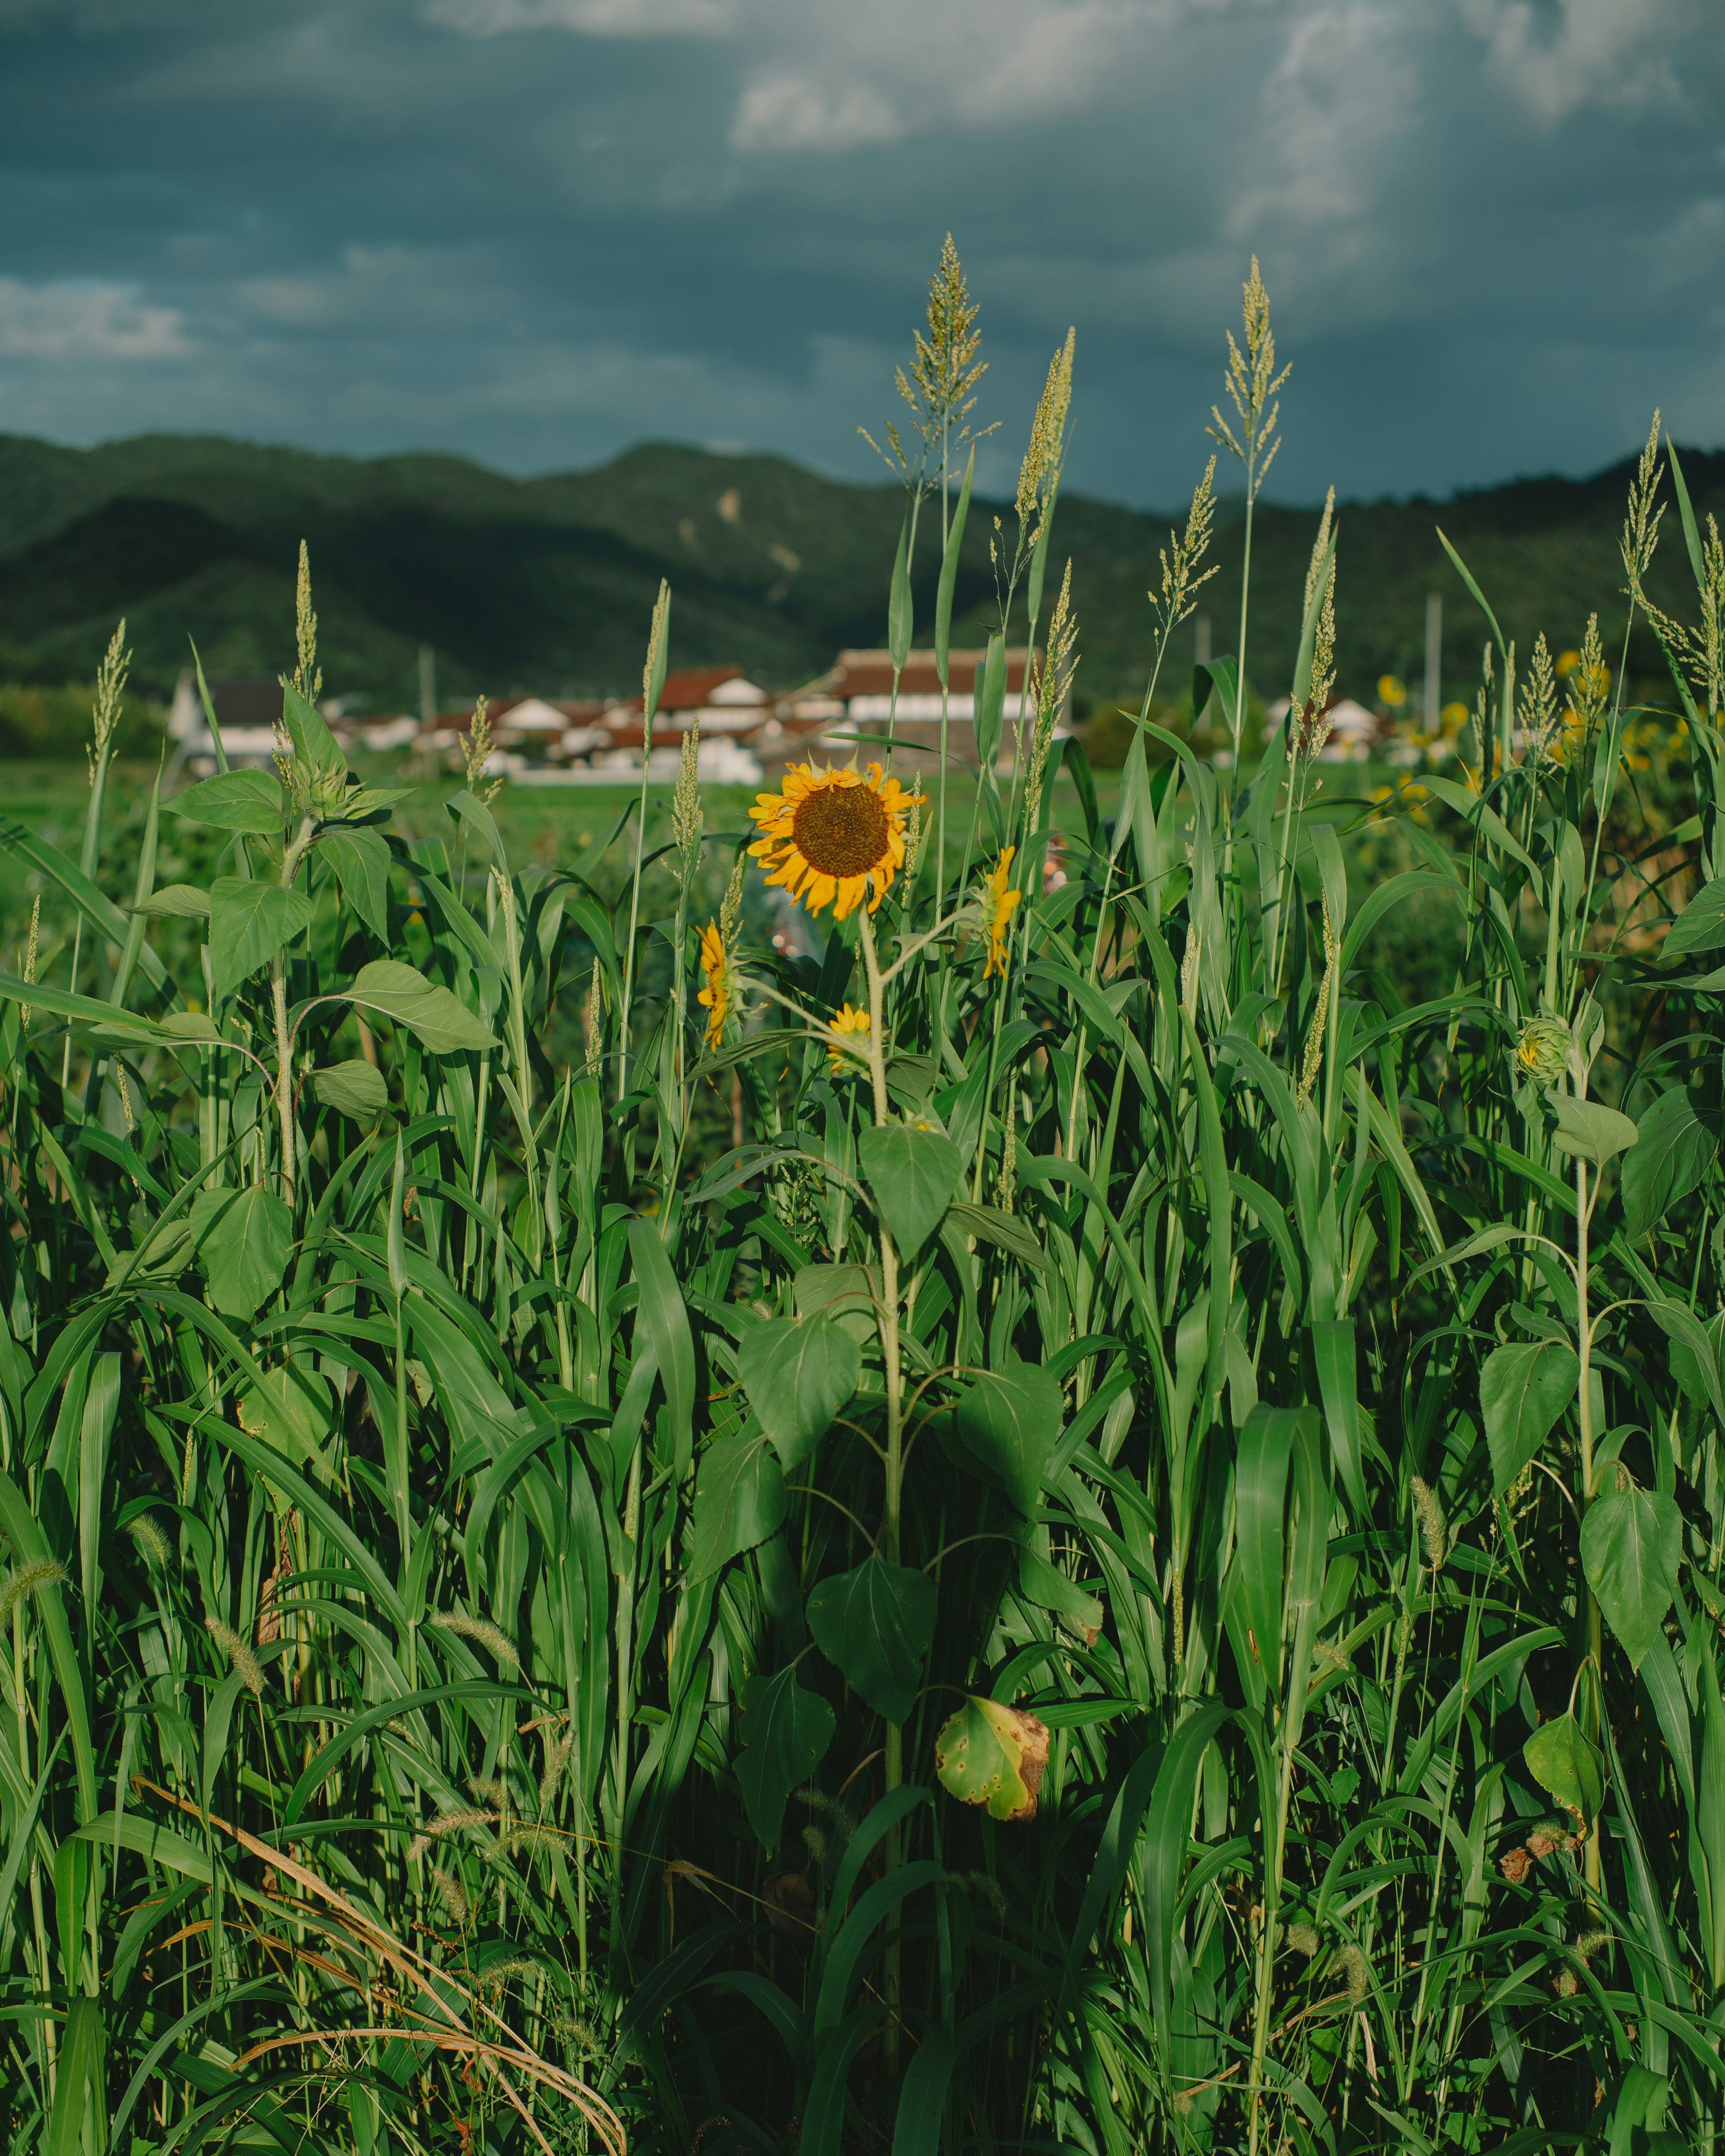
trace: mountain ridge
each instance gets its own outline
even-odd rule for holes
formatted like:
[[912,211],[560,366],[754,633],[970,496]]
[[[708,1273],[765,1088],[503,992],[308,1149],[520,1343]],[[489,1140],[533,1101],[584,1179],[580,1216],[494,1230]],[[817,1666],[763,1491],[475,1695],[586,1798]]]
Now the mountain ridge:
[[[485,692],[626,693],[638,684],[648,619],[660,575],[672,583],[674,662],[734,660],[774,689],[810,679],[842,646],[882,642],[887,578],[904,511],[900,488],[832,480],[771,453],[728,454],[648,441],[593,469],[519,480],[444,452],[357,459],[202,435],[139,435],[83,449],[0,434],[0,678],[41,682],[90,678],[118,613],[126,614],[139,685],[164,694],[196,641],[212,674],[270,674],[292,664],[292,578],[300,538],[311,546],[327,688],[381,710],[413,706],[420,644],[435,650],[444,701]],[[1593,609],[1609,642],[1622,632],[1617,533],[1632,457],[1579,480],[1544,475],[1454,494],[1339,505],[1337,615],[1343,690],[1368,696],[1380,674],[1420,671],[1426,591],[1445,602],[1445,695],[1466,694],[1485,625],[1439,547],[1440,521],[1523,649],[1543,627],[1557,649],[1577,644]],[[1155,626],[1147,599],[1173,517],[1071,495],[1057,507],[1051,573],[1070,555],[1087,701],[1141,689]],[[1316,508],[1260,501],[1255,512],[1249,672],[1272,694],[1295,645]],[[1004,505],[976,501],[965,535],[955,598],[954,639],[980,643],[994,621],[988,528]],[[1203,593],[1214,651],[1233,649],[1239,604],[1236,497],[1219,503],[1216,575]],[[913,581],[919,635],[927,637],[937,573],[938,504],[927,503]],[[1682,452],[1697,516],[1725,511],[1725,453]],[[1661,600],[1686,614],[1694,604],[1681,536],[1671,531],[1655,570]],[[1178,696],[1192,654],[1190,627],[1177,636],[1160,693]]]

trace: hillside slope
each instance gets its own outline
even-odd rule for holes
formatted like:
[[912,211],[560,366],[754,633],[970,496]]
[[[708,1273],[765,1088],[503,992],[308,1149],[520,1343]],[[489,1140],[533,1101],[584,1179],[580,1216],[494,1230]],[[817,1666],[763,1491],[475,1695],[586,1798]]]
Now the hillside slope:
[[[886,581],[904,506],[898,490],[837,483],[771,455],[719,456],[676,444],[644,444],[598,470],[519,481],[446,455],[350,459],[203,437],[140,436],[85,451],[0,434],[0,678],[47,681],[90,677],[117,614],[127,615],[141,685],[167,690],[195,638],[212,672],[256,675],[290,665],[293,564],[300,537],[311,546],[328,688],[362,695],[373,709],[413,704],[419,644],[435,649],[443,695],[624,692],[638,681],[646,623],[660,575],[675,587],[674,656],[680,664],[732,660],[773,687],[808,679],[842,645],[883,640]],[[1558,648],[1574,644],[1595,607],[1609,641],[1622,629],[1617,536],[1629,463],[1583,480],[1531,480],[1453,499],[1343,506],[1338,601],[1343,688],[1367,695],[1381,673],[1419,674],[1426,591],[1445,597],[1445,696],[1467,693],[1484,624],[1440,552],[1433,526],[1442,522],[1523,649],[1543,627]],[[1055,556],[1071,556],[1087,697],[1110,698],[1142,683],[1151,625],[1146,599],[1170,519],[1069,496],[1058,509]],[[1314,510],[1260,506],[1249,653],[1254,677],[1271,694],[1294,644]],[[993,620],[988,534],[995,506],[978,502],[965,538],[954,634],[980,641]],[[1237,640],[1239,503],[1224,505],[1205,606],[1218,653]],[[1725,511],[1725,454],[1689,454],[1685,464],[1699,511]],[[1656,571],[1662,591],[1686,613],[1686,565],[1674,518]],[[931,619],[937,550],[925,535],[915,577],[918,624]],[[1187,631],[1165,688],[1177,694],[1191,654]]]

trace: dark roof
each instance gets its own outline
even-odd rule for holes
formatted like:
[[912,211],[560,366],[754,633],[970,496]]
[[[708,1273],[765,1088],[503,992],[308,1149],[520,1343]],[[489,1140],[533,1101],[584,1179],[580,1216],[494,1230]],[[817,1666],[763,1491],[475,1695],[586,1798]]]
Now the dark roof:
[[219,726],[270,727],[282,718],[284,694],[279,682],[270,678],[214,680],[208,684]]

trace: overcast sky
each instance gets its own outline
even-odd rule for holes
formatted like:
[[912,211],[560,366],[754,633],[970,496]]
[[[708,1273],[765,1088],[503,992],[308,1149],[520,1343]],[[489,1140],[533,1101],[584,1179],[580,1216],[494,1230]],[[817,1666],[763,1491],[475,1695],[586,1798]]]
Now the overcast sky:
[[522,474],[590,465],[644,437],[778,449],[840,475],[870,470],[856,425],[880,426],[943,232],[951,226],[983,311],[994,484],[1006,478],[1054,342],[1078,326],[1074,481],[1111,499],[1168,505],[1190,487],[1250,253],[1260,254],[1290,381],[1276,493],[1442,491],[1534,470],[1591,471],[1640,443],[1656,399],[1681,441],[1725,441],[1725,54],[1721,0],[0,0],[0,428],[80,444],[151,429],[223,432],[334,450],[446,448]]

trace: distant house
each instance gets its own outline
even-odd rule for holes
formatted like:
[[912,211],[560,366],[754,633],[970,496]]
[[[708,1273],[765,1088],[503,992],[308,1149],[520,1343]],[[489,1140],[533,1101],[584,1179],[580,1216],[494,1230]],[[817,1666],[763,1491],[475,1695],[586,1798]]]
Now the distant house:
[[[907,769],[931,768],[939,761],[942,696],[933,651],[912,649],[898,676],[896,699],[891,654],[885,650],[846,649],[825,674],[782,702],[779,716],[788,734],[818,734],[836,747],[858,738],[884,737],[890,724],[897,760]],[[947,754],[975,768],[977,760],[973,711],[987,654],[980,649],[950,651],[946,706]],[[1009,649],[999,761],[1010,765],[1015,725],[1029,672],[1033,698],[1035,673],[1027,648]]]
[[[282,712],[282,690],[277,680],[264,679],[217,680],[207,684],[229,764],[240,767],[270,763],[277,750],[276,726]],[[177,761],[198,769],[214,768],[213,747],[193,671],[181,671],[167,721],[167,732],[177,745]]]

